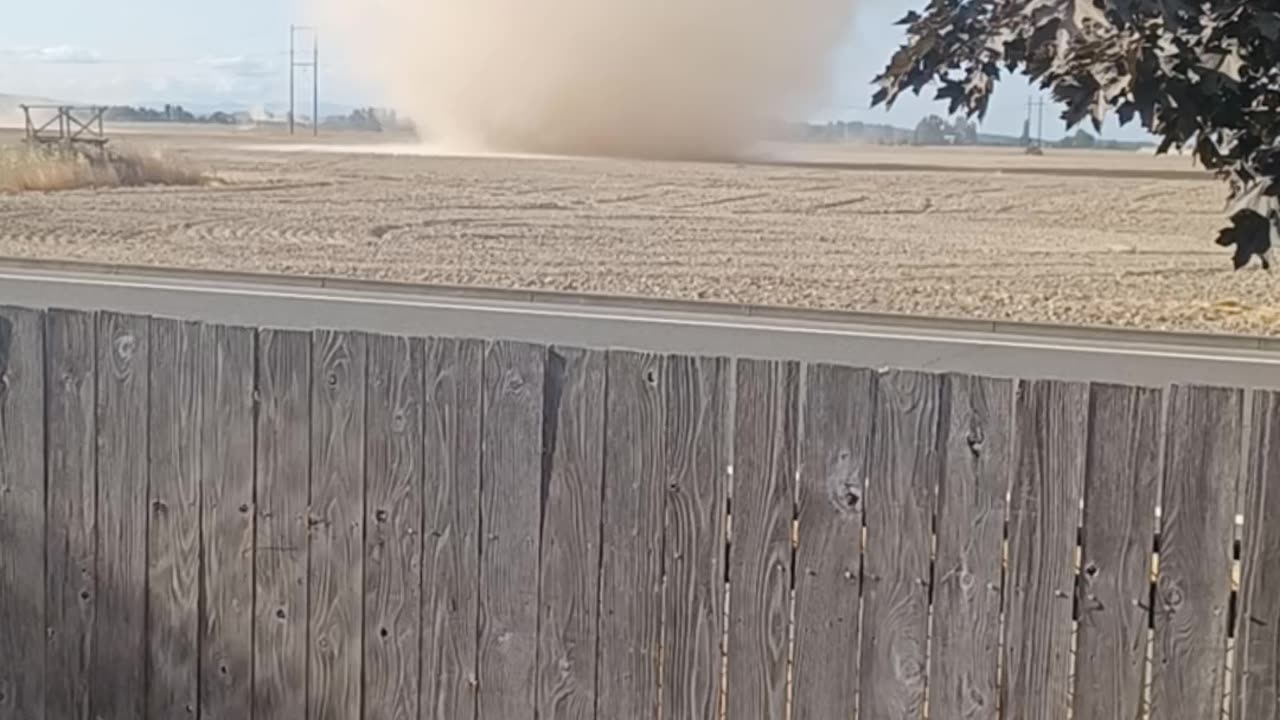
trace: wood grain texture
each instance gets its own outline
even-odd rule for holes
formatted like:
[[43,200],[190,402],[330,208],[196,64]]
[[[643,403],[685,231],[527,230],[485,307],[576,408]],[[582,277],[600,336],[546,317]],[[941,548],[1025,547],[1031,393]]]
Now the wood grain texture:
[[595,717],[596,641],[603,463],[606,356],[602,352],[553,347],[548,354],[543,407],[544,487],[540,570],[537,717],[543,720],[591,720]]
[[718,720],[721,703],[723,661],[722,654],[725,582],[726,522],[730,436],[729,399],[730,361],[722,358],[669,357],[665,379],[666,475],[667,482],[664,554],[667,579],[664,610],[663,717],[696,720]]
[[1161,540],[1154,617],[1155,621],[1152,690],[1152,716],[1173,719],[1215,717],[1220,710],[1223,696],[1236,491],[1241,470],[1241,444],[1243,428],[1243,392],[1236,390],[1175,386],[1169,392],[1164,483],[1161,504]]
[[534,717],[538,605],[538,546],[542,496],[541,481],[541,443],[545,348],[517,343],[497,342],[488,345],[485,357],[483,411],[483,444],[481,494],[481,541],[479,598],[481,623],[478,650],[479,678],[478,719],[483,720],[516,720]]
[[422,341],[388,337],[369,338],[366,432],[366,500],[364,652],[364,720],[415,718],[418,710],[418,680],[420,651],[423,445],[422,438],[423,364]]
[[797,453],[798,395],[799,369],[797,363],[744,360],[738,362],[737,373],[733,463],[732,536],[729,559],[728,717],[783,717],[786,699],[789,628],[791,606],[792,538]]
[[1016,395],[1014,422],[1014,478],[1011,495],[1008,543],[1009,562],[1005,590],[1006,623],[1004,656],[1005,680],[1003,703],[1005,717],[1066,718],[1069,708],[1070,643],[1075,576],[1073,565],[1085,471],[1089,390],[1085,384],[1038,381],[1019,384]]
[[482,383],[484,343],[446,339],[427,339],[425,348],[424,477],[424,520],[422,636],[420,694],[420,717],[424,720],[471,720],[476,714],[479,541],[479,513]]
[[149,319],[101,312],[98,316],[97,482],[98,498],[97,606],[94,627],[91,697],[92,715],[108,718],[139,717],[145,712],[146,605],[147,477],[148,437],[138,429],[147,427],[148,403]]
[[44,544],[45,528],[44,318],[41,312],[0,307],[0,629],[0,658],[10,658],[7,662],[0,659],[0,720],[42,720],[45,716],[46,695],[44,686],[45,624]]
[[1093,386],[1091,396],[1081,567],[1078,595],[1079,612],[1073,717],[1083,720],[1105,720],[1140,717],[1144,703],[1143,690],[1148,633],[1151,560],[1161,468],[1160,449],[1162,393],[1156,390],[1111,386]]
[[256,448],[257,510],[254,561],[254,717],[304,720],[307,707],[308,605],[307,601],[309,469],[310,465],[311,339],[309,333],[265,330],[258,331],[258,355]]
[[157,319],[152,321],[150,385],[161,390],[151,394],[149,428],[150,518],[148,532],[148,690],[147,707],[150,718],[197,718],[199,657],[199,599],[201,556],[201,508],[202,382],[202,329],[199,324]]
[[860,713],[862,717],[887,718],[919,717],[925,698],[930,569],[931,531],[936,496],[944,457],[944,377],[916,373],[892,372],[880,375],[877,383],[871,469],[864,513],[867,538],[864,556],[864,576],[860,679]]
[[316,720],[341,720],[358,717],[361,709],[364,481],[366,338],[360,333],[320,331],[313,334],[313,374],[311,460],[311,495],[309,525],[309,718]]
[[1280,516],[1280,393],[1272,391],[1255,391],[1253,396],[1252,427],[1245,492],[1244,532],[1241,561],[1240,610],[1237,628],[1236,661],[1235,667],[1239,684],[1235,692],[1233,719],[1238,720],[1263,720],[1280,716],[1280,527],[1274,520]]
[[808,367],[803,415],[798,496],[799,531],[795,573],[795,627],[793,719],[806,720],[852,717],[858,694],[859,627],[861,604],[862,532],[865,489],[869,469],[876,377],[871,371],[825,365]]
[[998,715],[998,671],[1003,547],[1006,500],[1012,473],[1013,385],[1008,381],[966,376],[950,376],[947,382],[947,411],[945,463],[938,494],[936,553],[934,576],[933,640],[930,651],[928,687],[930,712],[938,717],[972,720],[994,720]]
[[659,356],[624,352],[610,352],[608,359],[602,554],[600,589],[597,718],[655,718],[659,699],[659,671],[662,613],[662,565],[663,501],[665,486],[663,455],[664,429],[663,361]]
[[50,310],[46,319],[46,426],[58,430],[49,434],[47,452],[47,513],[45,597],[47,635],[45,646],[46,703],[47,717],[86,720],[90,717],[90,684],[95,611],[97,602],[96,579],[97,418],[96,407],[96,316],[86,313]]
[[202,334],[201,353],[204,359],[201,375],[203,400],[201,462],[202,487],[201,492],[203,551],[202,578],[202,611],[200,645],[200,717],[205,720],[246,718],[252,714],[252,673],[254,574],[254,528],[255,508],[254,447],[255,331],[244,328],[205,326]]

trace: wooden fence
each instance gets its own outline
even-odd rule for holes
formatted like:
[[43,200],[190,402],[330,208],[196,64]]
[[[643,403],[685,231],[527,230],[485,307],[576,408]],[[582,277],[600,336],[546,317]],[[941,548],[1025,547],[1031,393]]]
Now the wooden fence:
[[1280,512],[1280,394],[1191,387],[1155,389],[891,372],[781,362],[664,356],[463,340],[223,327],[124,315],[3,309],[0,320],[0,719],[129,718],[715,719],[962,718],[1276,718],[1280,684],[1280,523],[1264,522]]

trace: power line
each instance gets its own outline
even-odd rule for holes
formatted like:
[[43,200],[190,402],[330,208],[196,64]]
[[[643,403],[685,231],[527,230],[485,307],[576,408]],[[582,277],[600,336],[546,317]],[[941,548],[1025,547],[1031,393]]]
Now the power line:
[[268,58],[282,58],[290,53],[282,51],[261,51],[257,52],[239,53],[221,56],[156,57],[152,58],[138,57],[133,58],[121,57],[93,57],[62,59],[29,56],[12,58],[6,58],[0,55],[0,64],[25,66],[44,65],[48,66],[69,65],[116,65],[139,64],[202,64],[207,65],[230,60]]

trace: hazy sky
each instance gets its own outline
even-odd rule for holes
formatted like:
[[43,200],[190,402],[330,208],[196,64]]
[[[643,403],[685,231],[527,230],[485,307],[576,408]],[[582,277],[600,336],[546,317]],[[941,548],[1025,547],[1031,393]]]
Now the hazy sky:
[[[0,93],[43,96],[75,102],[225,104],[287,104],[288,24],[307,21],[303,0],[221,0],[214,2],[183,0],[128,0],[124,3],[105,3],[100,0],[61,0],[57,4],[9,3],[0,27]],[[924,114],[945,108],[926,99],[905,99],[891,112],[869,109],[870,81],[901,40],[901,31],[890,24],[905,11],[903,0],[878,0],[859,4],[849,38],[836,61],[836,83],[829,106],[813,119],[843,119],[911,126]],[[376,104],[377,93],[356,83],[342,72],[343,60],[338,50],[322,44],[321,100],[343,104]],[[996,95],[984,131],[1019,134],[1030,90],[1020,78],[1006,81]],[[1045,137],[1060,137],[1063,128],[1051,108],[1045,114]],[[1113,123],[1103,131],[1107,137],[1140,138],[1143,132],[1131,127],[1119,131]],[[300,36],[300,43],[306,50],[308,40]]]

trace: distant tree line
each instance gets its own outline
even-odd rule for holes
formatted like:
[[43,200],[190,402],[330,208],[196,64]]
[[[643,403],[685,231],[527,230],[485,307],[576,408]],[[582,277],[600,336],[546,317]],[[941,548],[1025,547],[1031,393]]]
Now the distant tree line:
[[919,146],[954,145],[978,145],[980,140],[976,123],[962,118],[956,118],[949,122],[936,115],[930,115],[920,121],[914,131],[913,144]]
[[230,125],[249,120],[248,113],[228,113],[220,111],[205,115],[197,115],[185,109],[180,105],[167,104],[161,109],[145,107],[121,106],[109,107],[103,118],[109,122],[162,122],[216,124]]
[[323,124],[327,127],[334,128],[353,129],[380,132],[387,128],[395,128],[400,124],[395,110],[386,110],[374,107],[356,108],[348,116],[332,116],[324,120]]
[[[949,121],[937,115],[930,115],[919,122],[913,131],[889,125],[854,121],[833,121],[821,124],[813,123],[801,123],[776,126],[771,136],[780,140],[829,143],[852,142],[899,146],[941,146],[950,145],[971,146],[1024,147],[1034,143],[1026,126],[1021,137],[981,133],[976,122],[958,116]],[[1081,129],[1074,134],[1047,145],[1063,148],[1087,148],[1132,151],[1151,146],[1149,143],[1100,139]]]
[[1073,135],[1065,136],[1058,144],[1059,147],[1070,148],[1095,148],[1099,146],[1099,141],[1091,134],[1084,129],[1080,129]]
[[877,124],[858,122],[833,121],[825,124],[810,123],[785,126],[774,133],[779,139],[798,140],[813,142],[839,142],[852,140],[877,144],[892,145],[909,144],[911,137],[910,131],[885,124]]
[[1078,129],[1074,134],[1066,136],[1057,142],[1056,146],[1062,148],[1096,149],[1107,150],[1137,150],[1141,145],[1130,142],[1111,140],[1104,140],[1095,136],[1083,129]]
[[[247,112],[230,113],[219,111],[207,114],[195,114],[177,104],[167,104],[161,108],[124,106],[110,106],[103,118],[109,122],[163,123],[167,122],[223,125],[252,124],[256,120]],[[372,107],[354,109],[349,115],[331,116],[322,120],[322,126],[333,129],[352,129],[378,132],[399,127],[401,123],[395,111]],[[268,114],[267,121],[284,122],[288,117],[273,117]],[[310,122],[310,117],[298,116],[299,122]]]

